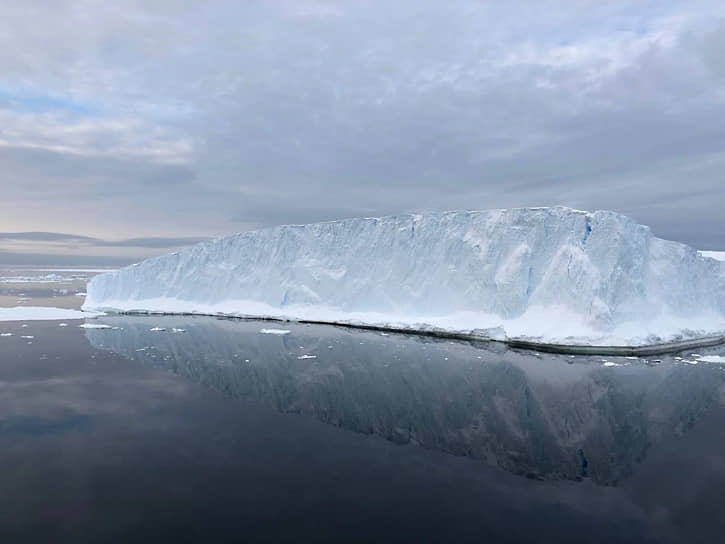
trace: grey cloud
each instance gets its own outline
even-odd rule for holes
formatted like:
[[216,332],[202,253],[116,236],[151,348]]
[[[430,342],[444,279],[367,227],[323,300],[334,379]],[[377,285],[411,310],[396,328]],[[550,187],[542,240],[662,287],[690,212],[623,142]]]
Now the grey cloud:
[[78,243],[85,244],[98,242],[98,239],[88,237],[69,234],[48,232],[16,232],[14,233],[0,233],[0,240],[26,241],[41,242],[59,242]]
[[[0,230],[62,230],[100,239],[142,239],[146,249],[165,249],[174,244],[160,239],[194,240],[258,226],[427,210],[564,204],[589,209],[612,208],[650,225],[659,234],[703,247],[725,247],[722,225],[725,97],[725,7],[718,1],[697,0],[690,3],[573,2],[353,1],[276,1],[235,4],[220,2],[182,9],[174,2],[124,4],[57,2],[40,9],[16,5],[0,24],[0,89],[22,106],[23,92],[33,93],[33,101],[14,110],[0,99],[0,186],[4,196]],[[43,93],[54,96],[43,112]]]
[[63,264],[91,264],[119,266],[132,263],[160,253],[165,253],[210,239],[206,237],[156,237],[134,238],[119,240],[110,240],[70,234],[47,232],[15,232],[13,233],[0,233],[0,265]]
[[192,237],[174,238],[152,237],[146,238],[134,238],[118,241],[102,241],[98,245],[106,247],[116,247],[114,246],[125,247],[154,248],[166,249],[182,247],[192,245],[210,239],[207,237]]
[[51,253],[46,254],[42,253],[27,253],[9,252],[0,250],[0,265],[23,266],[100,266],[118,267],[126,266],[141,260],[137,258],[99,256],[95,255],[67,255]]
[[98,247],[128,247],[151,248],[173,248],[195,244],[210,239],[207,237],[181,237],[177,238],[161,237],[133,238],[115,241],[110,241],[84,236],[70,234],[46,232],[18,232],[16,233],[0,233],[0,240],[62,243],[97,246]]
[[[260,208],[248,208],[231,217],[232,222],[248,225],[257,225],[264,227],[282,224],[300,224],[346,218],[371,216],[376,214],[381,216],[380,209],[375,210],[367,208],[347,208],[341,207],[319,208],[294,206],[294,203],[288,203],[275,209]],[[383,210],[381,214],[388,214],[393,212]]]

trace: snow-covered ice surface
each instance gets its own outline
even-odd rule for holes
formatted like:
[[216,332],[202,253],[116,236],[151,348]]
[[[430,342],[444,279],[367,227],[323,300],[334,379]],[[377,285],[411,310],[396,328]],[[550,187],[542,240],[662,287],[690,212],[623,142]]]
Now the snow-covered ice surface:
[[43,307],[21,306],[22,307],[0,308],[0,321],[22,321],[55,320],[80,319],[97,317],[105,314],[98,312],[94,312],[48,307]]
[[585,212],[562,207],[436,213],[346,220],[276,227],[229,236],[95,277],[89,282],[84,309],[244,316],[372,325],[411,330],[443,330],[502,340],[515,339],[552,343],[602,345],[645,345],[722,334],[725,329],[725,263],[704,256],[689,246],[656,238],[649,229],[620,214],[607,211]]
[[703,255],[703,256],[715,259],[721,261],[725,261],[725,251],[707,251],[703,250],[699,252]]

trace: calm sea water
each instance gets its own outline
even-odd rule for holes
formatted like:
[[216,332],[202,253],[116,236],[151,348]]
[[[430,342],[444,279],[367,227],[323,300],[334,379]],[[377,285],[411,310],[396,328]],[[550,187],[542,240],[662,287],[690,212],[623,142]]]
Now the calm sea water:
[[[653,359],[554,356],[506,349],[500,345],[471,344],[322,326],[187,317],[119,316],[87,321],[110,328],[82,329],[79,321],[0,323],[0,357],[0,538],[2,542],[164,542],[329,541],[464,542],[719,542],[725,532],[722,512],[725,483],[725,365],[701,362],[702,355],[723,354],[724,347]],[[263,334],[260,330],[282,328],[288,334]]]

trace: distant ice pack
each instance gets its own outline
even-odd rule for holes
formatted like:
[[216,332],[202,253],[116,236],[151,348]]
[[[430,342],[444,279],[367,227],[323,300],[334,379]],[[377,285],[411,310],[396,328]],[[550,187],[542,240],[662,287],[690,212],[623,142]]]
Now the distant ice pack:
[[303,225],[290,225],[236,234],[94,277],[88,285],[84,309],[216,314],[377,325],[407,329],[441,329],[500,339],[514,338],[572,344],[639,345],[719,334],[725,330],[725,263],[702,255],[690,246],[654,237],[649,228],[613,211],[586,212],[562,207],[475,211],[462,211],[341,220]]

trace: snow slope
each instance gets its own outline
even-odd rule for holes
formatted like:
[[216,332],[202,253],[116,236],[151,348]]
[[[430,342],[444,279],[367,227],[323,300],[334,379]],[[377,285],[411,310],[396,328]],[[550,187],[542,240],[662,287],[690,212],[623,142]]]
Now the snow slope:
[[344,220],[304,225],[283,226],[228,236],[92,278],[83,309],[176,312],[261,316],[390,326],[414,329],[436,328],[502,339],[515,338],[552,342],[621,345],[637,345],[708,335],[725,331],[725,263],[704,257],[688,246],[655,238],[648,228],[614,212],[600,211],[589,213],[562,207],[453,212]]

